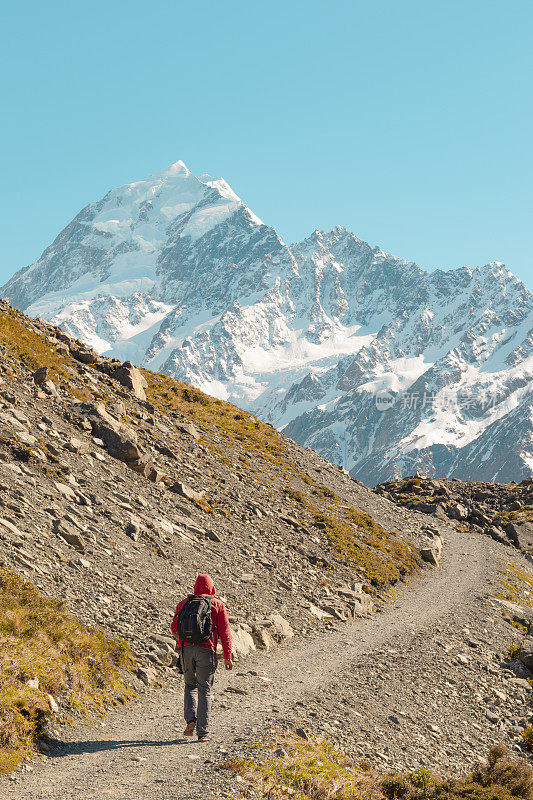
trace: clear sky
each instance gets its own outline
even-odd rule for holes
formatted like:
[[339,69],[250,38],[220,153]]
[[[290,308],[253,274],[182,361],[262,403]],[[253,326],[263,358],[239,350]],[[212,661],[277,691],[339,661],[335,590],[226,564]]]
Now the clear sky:
[[84,205],[103,196],[109,188],[146,177],[181,158],[195,174],[223,175],[254,212],[277,229],[287,242],[301,240],[314,229],[344,225],[371,244],[430,268],[481,264],[500,259],[533,290],[532,183],[533,4],[528,0],[449,0],[445,1],[383,0],[249,2],[98,0],[83,4],[43,0],[5,4],[0,29],[2,116],[0,128],[3,186],[0,213],[0,285],[17,269],[32,262]]

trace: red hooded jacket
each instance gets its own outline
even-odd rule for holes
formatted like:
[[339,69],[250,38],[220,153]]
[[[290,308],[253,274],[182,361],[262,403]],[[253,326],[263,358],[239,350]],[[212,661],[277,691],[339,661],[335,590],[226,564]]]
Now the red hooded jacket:
[[[200,574],[197,579],[194,586],[194,594],[199,595],[212,596],[211,608],[213,632],[212,636],[208,641],[197,646],[211,649],[216,652],[219,637],[222,645],[224,659],[228,660],[231,659],[232,648],[230,627],[226,609],[224,603],[219,599],[215,597],[215,588],[212,578],[207,574]],[[179,639],[176,622],[176,615],[186,603],[188,598],[185,598],[177,605],[175,615],[171,627],[172,632],[178,640],[178,646],[186,646],[190,643],[183,642]]]

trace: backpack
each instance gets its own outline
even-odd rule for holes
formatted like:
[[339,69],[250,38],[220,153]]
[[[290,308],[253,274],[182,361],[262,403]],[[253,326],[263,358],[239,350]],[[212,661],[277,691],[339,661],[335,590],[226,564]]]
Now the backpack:
[[190,644],[201,644],[206,642],[212,637],[213,631],[211,608],[211,597],[207,597],[198,595],[189,595],[183,607],[177,612],[175,617],[178,634],[181,641]]

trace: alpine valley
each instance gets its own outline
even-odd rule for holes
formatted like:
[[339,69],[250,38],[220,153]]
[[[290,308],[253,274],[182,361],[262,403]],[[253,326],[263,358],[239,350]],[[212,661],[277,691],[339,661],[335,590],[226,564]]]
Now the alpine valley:
[[236,404],[279,428],[300,444],[312,448],[370,486],[422,467],[426,473],[462,479],[505,482],[526,477],[533,469],[532,403],[533,351],[533,304],[531,292],[501,263],[425,273],[417,265],[375,249],[341,226],[329,232],[315,230],[307,240],[289,246],[245,205],[222,178],[195,177],[180,160],[149,179],[120,187],[83,209],[34,264],[19,271],[0,291],[1,296],[30,315],[44,317],[107,356],[129,361],[192,383],[207,393]]

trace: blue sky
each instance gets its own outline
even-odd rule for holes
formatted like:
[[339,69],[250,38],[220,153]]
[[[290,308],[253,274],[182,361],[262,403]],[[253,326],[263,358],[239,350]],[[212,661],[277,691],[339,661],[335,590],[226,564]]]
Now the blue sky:
[[139,2],[135,0],[78,4],[49,0],[5,5],[0,33],[2,110],[3,187],[0,214],[0,284],[19,268],[33,261],[82,207],[115,186],[144,178],[180,158],[196,173],[223,175],[247,204],[289,242],[302,239],[314,229],[344,225],[372,244],[430,268],[503,261],[533,289],[532,168],[533,5],[529,2],[452,1],[436,3],[403,1],[299,2]]

